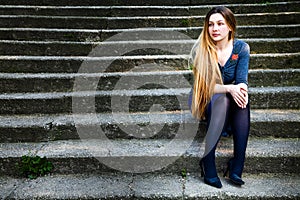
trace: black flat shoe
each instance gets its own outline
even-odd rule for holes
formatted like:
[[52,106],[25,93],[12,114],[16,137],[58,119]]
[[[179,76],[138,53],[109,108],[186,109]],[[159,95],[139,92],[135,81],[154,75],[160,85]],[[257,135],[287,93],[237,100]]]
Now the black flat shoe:
[[203,160],[201,159],[200,163],[198,164],[200,164],[201,172],[201,177],[204,177],[204,183],[206,183],[208,185],[212,186],[216,188],[222,188],[222,184],[219,178],[219,177],[208,178],[206,177],[205,176],[203,164]]

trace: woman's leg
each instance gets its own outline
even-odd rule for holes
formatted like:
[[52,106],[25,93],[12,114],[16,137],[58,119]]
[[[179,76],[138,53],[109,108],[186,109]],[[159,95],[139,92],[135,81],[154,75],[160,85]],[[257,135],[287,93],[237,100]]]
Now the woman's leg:
[[244,166],[245,159],[245,155],[248,139],[250,127],[250,108],[249,104],[243,109],[237,106],[236,103],[232,103],[230,112],[232,132],[233,136],[234,144],[234,157],[232,161],[232,164],[230,174],[235,174],[241,177]]
[[215,152],[217,144],[220,138],[220,136],[223,130],[226,129],[227,125],[229,109],[230,105],[230,99],[225,95],[227,94],[215,94],[212,98],[212,99],[207,108],[206,117],[207,115],[207,131],[205,139],[205,150],[202,161],[205,173],[205,177],[208,178],[212,178],[217,177],[217,174],[215,162]]

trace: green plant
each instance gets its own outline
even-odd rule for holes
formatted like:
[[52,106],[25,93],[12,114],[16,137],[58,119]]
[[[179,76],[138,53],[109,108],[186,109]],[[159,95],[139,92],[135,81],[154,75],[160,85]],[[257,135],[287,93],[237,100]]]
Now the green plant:
[[45,157],[41,157],[36,155],[23,155],[21,158],[21,159],[20,163],[17,163],[17,167],[20,174],[21,175],[31,179],[34,179],[38,177],[38,176],[42,176],[46,174],[51,172],[53,168],[53,164]]
[[181,171],[181,174],[182,178],[186,178],[187,176],[187,172],[185,168],[184,167]]
[[181,21],[182,25],[186,27],[190,26],[190,22],[189,19],[181,19]]

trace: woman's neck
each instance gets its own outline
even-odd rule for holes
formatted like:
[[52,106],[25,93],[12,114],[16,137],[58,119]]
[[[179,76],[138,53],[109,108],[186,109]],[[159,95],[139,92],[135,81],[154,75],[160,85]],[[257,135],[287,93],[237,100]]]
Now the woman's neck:
[[219,40],[216,44],[216,47],[218,51],[221,51],[228,48],[229,47],[231,47],[233,43],[232,38],[231,40],[227,40],[225,39],[220,41]]

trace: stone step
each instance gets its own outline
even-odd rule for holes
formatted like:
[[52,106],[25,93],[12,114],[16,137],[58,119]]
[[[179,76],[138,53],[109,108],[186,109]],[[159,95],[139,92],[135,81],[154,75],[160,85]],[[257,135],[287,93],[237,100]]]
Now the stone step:
[[[68,5],[60,6],[54,6],[10,5],[0,5],[0,15],[37,15],[60,16],[105,16],[109,17],[114,16],[118,17],[125,16],[129,17],[132,16],[177,16],[200,15],[205,15],[215,5],[185,6],[177,6],[179,5],[171,6],[66,6]],[[296,8],[300,6],[300,2],[277,2],[265,4],[224,4],[236,14],[241,13],[252,13],[283,12],[293,12],[300,11]]]
[[[299,37],[299,31],[298,31],[300,24],[272,25],[242,25],[238,24],[237,29],[236,36],[239,38],[282,38],[295,37]],[[175,31],[183,33],[192,38],[197,39],[202,31],[202,27],[198,27],[191,26],[189,27],[185,27],[157,28],[153,27],[141,28],[136,29],[141,32],[146,31],[161,31],[159,32],[168,31]],[[128,32],[133,30],[123,29],[102,29],[101,34],[97,34],[100,35],[100,40],[105,40],[113,36],[122,32]],[[37,30],[28,28],[23,30],[30,31],[35,31],[36,36],[31,36],[35,38],[42,33],[36,32],[38,31],[44,32],[52,29],[47,29]],[[19,30],[20,32],[18,38],[26,37],[26,35],[20,36],[22,29],[12,28],[10,30]],[[81,37],[79,36],[75,36],[79,34],[74,32],[72,40]],[[53,29],[57,30],[55,33],[59,34],[58,30],[62,30],[60,29]],[[92,38],[97,38],[96,36],[92,36]],[[27,34],[34,35],[27,32]],[[3,29],[0,27],[0,31]],[[55,36],[51,37],[55,39]],[[63,35],[61,39],[65,37]],[[96,35],[95,31],[93,34]],[[18,35],[18,33],[13,32]],[[16,37],[12,39],[17,39]],[[88,31],[90,30],[85,30]]]
[[[149,138],[154,139],[172,139],[179,133],[178,128],[183,125],[191,127],[197,127],[193,133],[198,137],[202,137],[205,131],[206,123],[194,119],[189,111],[175,112],[152,112],[143,113],[131,113],[97,114],[96,117],[91,114],[61,114],[19,115],[0,115],[0,141],[4,143],[9,142],[42,142],[58,140],[81,139],[84,135],[77,131],[76,126],[83,129],[92,130],[96,133],[100,133],[110,139],[129,139],[136,138],[145,139]],[[279,110],[251,109],[251,118],[250,135],[253,137],[300,138],[299,132],[300,116],[299,110]],[[100,135],[89,135],[90,138],[97,139]]]
[[[182,81],[177,81],[184,77],[189,84],[193,85],[193,76],[191,70],[181,70],[177,71],[160,71],[130,72],[100,73],[89,74],[79,73],[25,73],[27,74],[19,73],[0,73],[0,93],[27,93],[32,92],[36,93],[51,92],[71,92],[74,87],[74,83],[76,79],[88,79],[94,82],[98,81],[97,90],[114,90],[119,81],[123,81],[123,84],[130,84],[131,80],[137,83],[142,84],[144,89],[158,88],[158,86],[153,84],[149,84],[149,82],[154,83],[155,80],[164,80],[169,86],[178,88],[186,86]],[[278,69],[272,70],[264,69],[250,70],[249,71],[249,87],[263,87],[274,86],[279,87],[296,86],[300,85],[300,69]]]
[[[129,32],[133,30],[127,29],[100,29],[64,29],[42,28],[0,28],[0,40],[21,40],[26,41],[30,40],[41,41],[75,41],[79,42],[90,41],[103,41],[117,34],[124,32]],[[288,24],[286,25],[262,25],[238,26],[236,36],[240,38],[283,38],[299,37],[300,25],[296,24]],[[180,28],[173,27],[175,28],[139,28],[138,31],[158,31],[162,32],[167,31],[174,31],[183,33],[190,37],[194,39],[198,38],[199,35],[203,27],[184,27]]]
[[[70,16],[46,16],[24,15],[0,15],[0,27],[6,28],[10,27],[29,28],[65,28],[72,29],[70,28],[81,29],[116,29],[148,27],[176,27],[203,26],[204,16],[153,16],[145,17],[147,16],[129,17],[92,17]],[[240,14],[236,14],[237,23],[240,25],[274,25],[297,24],[299,23],[299,16],[300,12],[278,12],[276,13],[260,13]]]
[[[199,157],[203,155],[204,151],[204,146],[203,142],[194,140],[190,138],[183,139],[157,140],[150,139],[146,140],[110,140],[106,138],[97,140],[77,140],[55,141],[40,143],[0,143],[1,174],[12,175],[16,175],[15,165],[23,155],[27,155],[32,152],[36,155],[43,157],[47,157],[54,165],[53,174],[80,174],[85,173],[94,174],[106,172],[116,172],[118,171],[130,173],[145,173],[149,172],[180,173],[183,168],[188,172],[200,172]],[[299,174],[300,156],[300,144],[299,139],[249,138],[246,155],[246,159],[244,173],[292,173]],[[219,143],[216,154],[216,163],[218,172],[222,172],[228,159],[232,156],[233,150],[232,138],[222,138]]]
[[[167,0],[163,1],[157,0],[133,0],[129,1],[111,0],[104,0],[100,1],[96,0],[86,0],[83,2],[75,2],[68,0],[12,0],[8,1],[4,0],[0,0],[0,4],[5,5],[30,5],[53,6],[66,6],[64,5],[73,6],[155,6],[153,5],[159,6],[163,6],[186,5],[205,5],[226,4],[245,3],[245,0],[220,0],[212,2],[208,2],[205,0]],[[248,0],[247,3],[268,4],[274,2],[278,2],[278,0],[270,0],[266,2],[259,0]],[[296,2],[298,1],[292,0],[288,0],[284,2]]]
[[[0,94],[0,114],[23,114],[46,113],[50,114],[59,113],[70,113],[76,109],[81,113],[97,112],[107,112],[116,111],[121,112],[127,109],[130,112],[147,112],[151,109],[153,105],[159,104],[163,110],[169,111],[180,110],[188,110],[187,100],[191,87],[187,88],[147,89],[137,88],[135,84],[133,89],[122,88],[121,83],[117,89],[110,91],[86,91],[80,90],[86,88],[75,88],[74,92],[34,93],[22,93]],[[273,87],[249,88],[249,96],[252,108],[257,109],[299,109],[299,94],[300,88],[296,86],[294,87]],[[85,86],[90,88],[94,86],[88,82],[78,82],[81,86]],[[162,88],[166,87],[162,85]]]
[[[163,40],[157,41],[153,40],[141,41],[125,41],[109,42],[111,41],[103,42],[74,42],[52,41],[44,42],[46,41],[22,41],[0,40],[0,55],[17,55],[40,56],[86,56],[92,53],[98,56],[115,56],[110,50],[127,49],[126,55],[167,55],[171,53],[166,51],[169,49],[173,52],[175,52],[180,55],[189,53],[196,41],[197,40]],[[244,41],[248,43],[251,49],[251,53],[259,54],[264,53],[292,53],[297,52],[300,45],[300,38],[255,38],[251,39],[244,39]],[[102,49],[107,50],[107,53],[103,52]]]
[[0,177],[0,183],[3,187],[0,191],[0,198],[5,199],[99,199],[113,199],[117,200],[146,199],[151,199],[155,200],[162,199],[167,199],[171,200],[184,199],[190,200],[195,199],[214,199],[218,200],[229,199],[236,199],[271,200],[294,200],[299,199],[300,195],[297,187],[300,183],[300,178],[298,174],[270,174],[266,173],[262,174],[244,174],[243,178],[247,184],[241,187],[232,186],[226,178],[220,178],[224,187],[220,190],[204,184],[203,180],[198,173],[189,173],[185,179],[179,174],[148,174],[144,175],[134,174],[123,174],[117,175],[113,173],[105,173],[100,175],[89,175],[85,174],[67,175],[54,175],[42,177],[35,180],[26,180],[6,176]]
[[[138,66],[151,65],[172,68],[173,70],[184,69],[188,69],[188,55],[145,55],[143,56],[124,56],[106,57],[62,56],[0,56],[0,72],[3,73],[76,73],[81,69],[83,64],[91,65],[89,73],[116,72],[126,72],[140,67]],[[250,69],[281,69],[283,68],[294,69],[299,69],[299,57],[300,53],[280,53],[276,54],[250,54]]]

